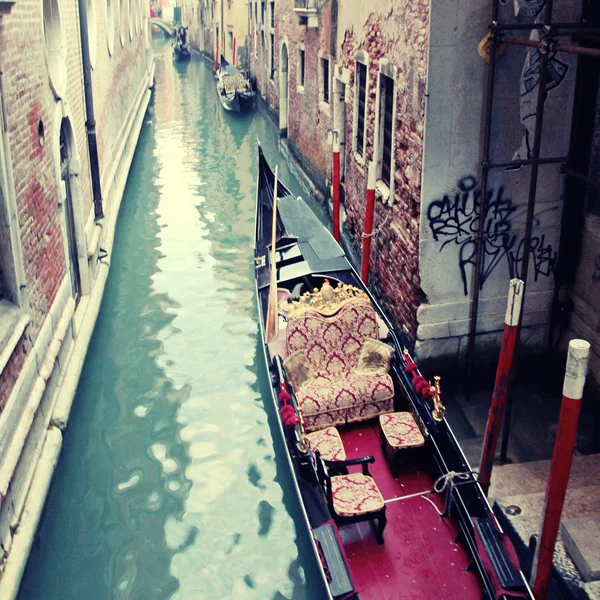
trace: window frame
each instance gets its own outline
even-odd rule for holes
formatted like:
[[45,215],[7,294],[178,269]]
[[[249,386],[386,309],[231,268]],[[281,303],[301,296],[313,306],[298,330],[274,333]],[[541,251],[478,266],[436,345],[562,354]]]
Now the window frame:
[[[354,103],[352,147],[355,158],[363,165],[365,160],[367,132],[368,111],[369,83],[369,55],[363,51],[358,51],[355,58]],[[359,64],[365,68],[365,77],[364,102],[362,119],[363,123],[362,142],[359,149],[358,131],[359,125],[360,96],[359,95],[360,90],[359,79]]]
[[[325,105],[330,106],[331,85],[330,81],[331,77],[330,60],[329,55],[319,55],[319,101]],[[324,72],[327,71],[327,74]]]
[[304,44],[299,44],[298,49],[297,72],[296,78],[296,82],[298,91],[304,92],[305,76],[306,56]]
[[[383,202],[392,205],[394,201],[394,192],[396,164],[395,151],[395,139],[397,115],[397,69],[386,57],[379,60],[379,70],[377,80],[375,128],[374,145],[374,160],[376,164],[376,191]],[[385,135],[384,129],[385,125],[385,101],[382,97],[382,76],[389,78],[393,84],[390,139],[390,177],[389,186],[383,179],[383,147]]]

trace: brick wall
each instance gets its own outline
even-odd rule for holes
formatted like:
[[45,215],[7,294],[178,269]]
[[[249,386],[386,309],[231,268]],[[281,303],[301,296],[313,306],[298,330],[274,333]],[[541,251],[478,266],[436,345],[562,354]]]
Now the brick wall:
[[[9,14],[0,18],[0,58],[2,71],[5,109],[8,116],[8,136],[11,153],[24,265],[31,322],[0,377],[0,409],[4,406],[27,355],[31,350],[66,272],[65,258],[62,239],[62,212],[58,204],[58,190],[52,144],[55,133],[54,113],[56,101],[49,84],[45,57],[41,3],[34,0],[19,0]],[[38,127],[40,120],[44,125],[45,141],[43,146],[39,144]],[[71,11],[63,9],[63,24],[68,27],[73,16]]]
[[[67,59],[67,84],[62,102],[58,102],[50,86],[45,49],[42,4],[39,0],[19,0],[8,15],[0,16],[0,67],[2,71],[5,109],[8,116],[8,130],[29,305],[26,309],[31,316],[30,324],[0,376],[0,411],[6,403],[28,354],[33,346],[67,271],[64,236],[64,210],[59,204],[59,184],[55,150],[60,131],[60,111],[68,113],[73,133],[75,150],[79,157],[81,167],[78,179],[80,190],[81,212],[86,223],[93,210],[87,139],[80,41],[79,17],[77,0],[60,1],[60,7]],[[119,42],[117,13],[115,20],[116,31],[113,56],[108,55],[105,26],[105,3],[98,0],[96,6],[97,43],[95,68],[92,73],[101,172],[103,176],[112,168],[124,124],[136,97],[147,69],[148,55],[144,43],[141,22],[130,41],[127,25],[124,46]],[[41,120],[46,138],[42,146],[39,141],[38,126]]]
[[[349,73],[346,131],[346,146],[345,203],[348,229],[357,244],[361,245],[364,227],[367,174],[366,164],[373,159],[376,110],[376,90],[380,59],[385,56],[396,68],[395,85],[397,92],[395,131],[395,150],[393,166],[394,187],[393,202],[384,203],[379,200],[376,204],[375,227],[384,224],[372,246],[371,265],[372,285],[376,286],[394,321],[401,326],[413,341],[416,336],[417,322],[416,311],[425,298],[420,287],[419,264],[419,229],[427,51],[428,3],[416,0],[395,3],[393,11],[384,13],[371,13],[366,22],[339,34],[342,40],[342,65]],[[367,52],[369,57],[367,112],[365,124],[366,148],[366,161],[357,160],[352,149],[353,129],[355,63],[356,53],[360,50]]]

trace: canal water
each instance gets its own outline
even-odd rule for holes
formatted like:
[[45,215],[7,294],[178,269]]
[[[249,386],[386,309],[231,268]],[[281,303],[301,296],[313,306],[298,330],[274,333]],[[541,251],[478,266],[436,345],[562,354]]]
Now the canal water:
[[217,100],[211,65],[195,55],[189,64],[173,63],[169,44],[156,38],[156,88],[146,117],[122,203],[105,295],[81,378],[57,469],[20,591],[19,600],[193,599],[198,600],[318,600],[323,597],[306,531],[294,525],[299,512],[279,441],[272,439],[270,427],[277,415],[270,405],[257,327],[252,258],[258,138],[270,163],[278,162],[281,179],[295,193],[303,193],[278,151],[278,133],[261,111],[240,118],[224,113]]

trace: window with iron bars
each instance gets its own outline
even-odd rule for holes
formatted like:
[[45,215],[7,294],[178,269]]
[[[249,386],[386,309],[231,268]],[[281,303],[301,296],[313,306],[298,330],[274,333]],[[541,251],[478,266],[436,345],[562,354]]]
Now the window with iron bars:
[[329,58],[321,58],[322,74],[322,99],[324,103],[329,103]]
[[305,79],[305,49],[299,49],[299,66],[298,85],[303,87]]
[[380,74],[380,121],[382,125],[381,131],[383,136],[382,150],[381,179],[389,188],[391,180],[392,156],[393,126],[393,110],[394,80],[386,75]]
[[356,151],[358,155],[362,157],[364,153],[365,120],[366,114],[366,93],[367,71],[367,65],[363,63],[357,62],[357,84],[358,88],[357,93],[357,119],[356,142]]
[[274,35],[275,34],[271,34],[270,37],[271,44],[270,69],[270,77],[272,80],[274,76],[275,66],[275,62],[274,58],[275,54]]

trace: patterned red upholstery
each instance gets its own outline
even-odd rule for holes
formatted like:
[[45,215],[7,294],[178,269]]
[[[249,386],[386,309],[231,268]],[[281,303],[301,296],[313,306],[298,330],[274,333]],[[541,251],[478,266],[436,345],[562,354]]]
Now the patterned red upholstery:
[[385,504],[381,493],[372,477],[359,473],[353,473],[346,475],[335,476],[331,478],[331,485],[334,509],[336,514],[340,516],[350,517],[378,511],[384,508]]
[[334,316],[325,317],[313,310],[290,316],[287,327],[287,349],[289,354],[303,349],[311,368],[314,379],[295,392],[309,431],[345,423],[367,419],[392,410],[394,393],[392,380],[388,374],[368,375],[353,373],[364,338],[378,338],[378,328],[375,310],[369,303],[362,300],[345,305]]
[[318,450],[323,459],[333,461],[342,461],[346,460],[346,453],[339,433],[335,427],[328,427],[328,428],[308,434],[309,441],[313,452]]
[[425,441],[423,436],[413,416],[410,412],[399,412],[397,413],[384,414],[380,416],[380,422],[382,430],[388,442],[392,448],[397,450],[406,448],[417,447],[424,445]]

